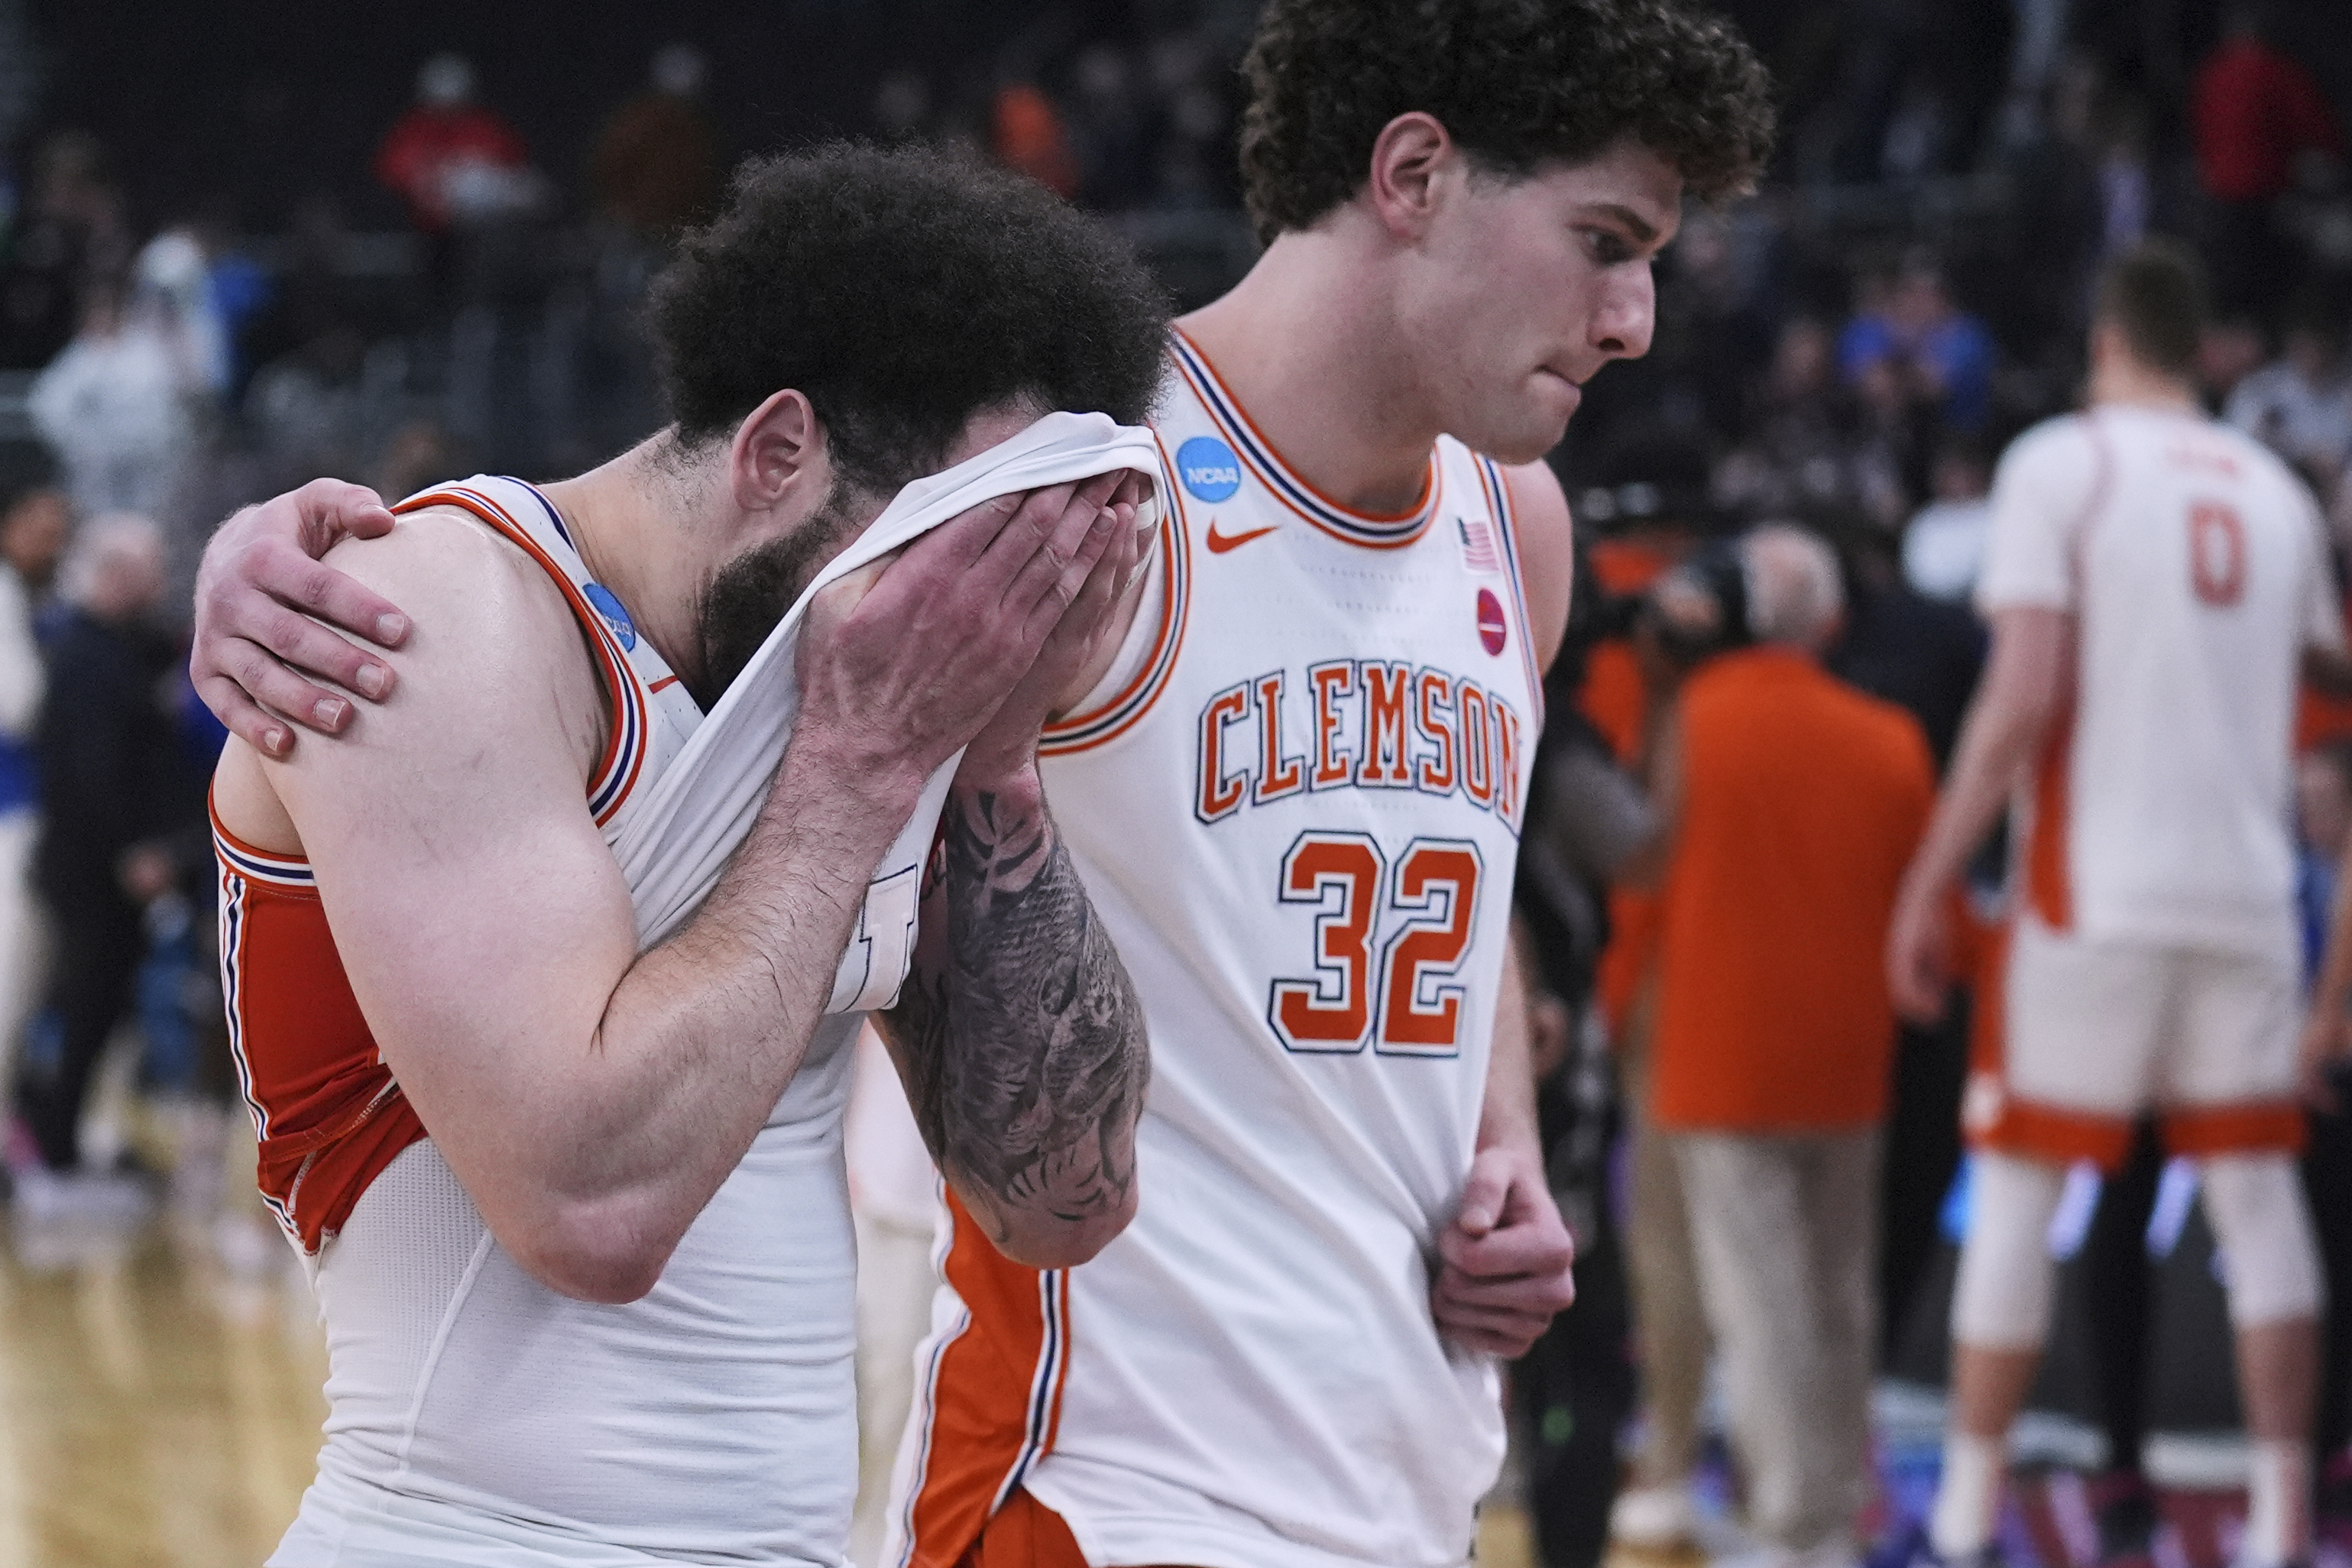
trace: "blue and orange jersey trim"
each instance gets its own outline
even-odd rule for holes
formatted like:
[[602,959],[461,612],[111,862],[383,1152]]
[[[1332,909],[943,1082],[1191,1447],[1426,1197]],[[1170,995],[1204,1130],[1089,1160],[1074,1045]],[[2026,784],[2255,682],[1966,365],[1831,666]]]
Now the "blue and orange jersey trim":
[[1519,646],[1527,675],[1534,725],[1538,733],[1542,727],[1545,708],[1544,672],[1538,661],[1523,576],[1515,512],[1512,508],[1507,475],[1494,460],[1480,455],[1476,460],[1490,514],[1501,537],[1502,553],[1512,586],[1513,599],[1520,628]]
[[313,1256],[333,1237],[376,1174],[425,1133],[376,1046],[344,973],[310,867],[300,859],[262,850],[231,833],[215,812],[212,830],[220,869],[220,959],[228,1041],[240,1090],[257,1135],[257,1184],[266,1206],[301,1251]]
[[[618,638],[582,592],[572,574],[493,497],[465,485],[449,485],[419,493],[395,505],[395,513],[445,505],[466,510],[526,552],[557,584],[578,621],[585,628],[612,704],[611,733],[587,791],[590,809],[600,828],[609,823],[628,797],[643,769],[649,735],[646,693]],[[549,511],[559,536],[569,544],[569,534],[550,505]]]
[[1374,549],[1399,549],[1415,542],[1425,533],[1440,508],[1442,470],[1433,448],[1420,499],[1405,511],[1386,516],[1351,510],[1320,494],[1289,469],[1224,386],[1203,354],[1178,330],[1171,329],[1171,356],[1185,382],[1257,481],[1286,508],[1323,532],[1344,542]]
[[1163,503],[1158,549],[1162,578],[1154,645],[1131,680],[1098,707],[1074,712],[1049,723],[1042,732],[1040,756],[1067,756],[1098,748],[1124,735],[1145,717],[1168,684],[1182,645],[1188,616],[1191,582],[1190,536],[1181,497],[1164,442],[1159,442],[1160,491]]
[[949,1222],[934,1264],[963,1308],[961,1322],[934,1344],[921,1368],[910,1420],[914,1427],[913,1469],[894,1525],[901,1544],[891,1568],[958,1568],[993,1515],[1020,1490],[1037,1461],[1054,1449],[1058,1434],[1071,1339],[1068,1276],[1066,1270],[1036,1270],[1013,1263],[996,1251],[950,1189],[943,1194]]

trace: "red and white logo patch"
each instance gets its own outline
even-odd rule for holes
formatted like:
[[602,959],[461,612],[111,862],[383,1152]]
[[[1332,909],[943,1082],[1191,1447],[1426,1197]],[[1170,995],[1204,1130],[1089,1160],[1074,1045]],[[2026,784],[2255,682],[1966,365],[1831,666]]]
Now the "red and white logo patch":
[[1506,647],[1507,639],[1507,626],[1503,608],[1497,597],[1491,590],[1481,588],[1476,596],[1477,628],[1482,644],[1490,655],[1500,656]]

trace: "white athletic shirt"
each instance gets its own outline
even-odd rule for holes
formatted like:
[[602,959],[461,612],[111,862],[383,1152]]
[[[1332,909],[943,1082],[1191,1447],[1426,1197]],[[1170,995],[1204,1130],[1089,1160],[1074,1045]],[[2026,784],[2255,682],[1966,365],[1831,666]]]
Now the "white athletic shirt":
[[[330,1351],[329,1415],[317,1479],[270,1563],[276,1568],[421,1563],[638,1565],[655,1563],[838,1565],[855,1492],[856,1447],[853,1378],[855,1258],[840,1133],[858,1013],[824,1019],[802,1067],[740,1163],[690,1226],[647,1297],[623,1306],[572,1300],[533,1279],[498,1245],[430,1139],[410,1144],[371,1182],[315,1260],[314,1277]],[[480,476],[406,503],[464,506],[523,546],[565,584],[606,672],[623,671],[628,687],[614,698],[620,745],[591,791],[607,843],[617,843],[703,717],[617,599],[592,580],[554,510],[532,486]]]
[[1373,519],[1332,505],[1288,472],[1181,337],[1155,423],[1172,509],[1143,607],[1111,678],[1047,737],[1042,769],[1055,818],[1148,1015],[1154,1073],[1139,1134],[1139,1211],[1127,1231],[1080,1268],[1040,1274],[991,1262],[984,1238],[952,1207],[943,1238],[943,1285],[900,1468],[887,1563],[950,1565],[992,1509],[1022,1486],[1066,1520],[1089,1563],[1226,1568],[1451,1568],[1465,1562],[1505,1444],[1495,1364],[1441,1341],[1427,1300],[1439,1234],[1454,1218],[1480,1120],[1522,805],[1541,714],[1507,506],[1496,468],[1449,439],[1433,450],[1423,499],[1402,516]]
[[2022,851],[2029,904],[2045,924],[2093,937],[2272,954],[2294,952],[2290,769],[2300,654],[2306,646],[2341,647],[2346,634],[2319,521],[2309,493],[2275,456],[2239,433],[2196,415],[2113,404],[2038,426],[2006,453],[1995,479],[1993,524],[1977,598],[1984,612],[2034,605],[2073,612],[2079,626],[2074,692],[2026,788]]

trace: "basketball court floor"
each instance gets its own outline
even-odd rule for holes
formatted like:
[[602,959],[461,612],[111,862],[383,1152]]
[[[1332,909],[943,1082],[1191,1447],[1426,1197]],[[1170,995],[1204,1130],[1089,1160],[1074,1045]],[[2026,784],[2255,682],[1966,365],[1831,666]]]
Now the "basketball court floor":
[[[0,1568],[257,1568],[276,1544],[310,1478],[323,1414],[324,1351],[308,1288],[290,1251],[268,1226],[257,1204],[199,1222],[165,1215],[134,1222],[18,1223],[0,1216]],[[1478,1558],[1481,1568],[1534,1568],[1523,1516],[1506,1507],[1487,1510]]]

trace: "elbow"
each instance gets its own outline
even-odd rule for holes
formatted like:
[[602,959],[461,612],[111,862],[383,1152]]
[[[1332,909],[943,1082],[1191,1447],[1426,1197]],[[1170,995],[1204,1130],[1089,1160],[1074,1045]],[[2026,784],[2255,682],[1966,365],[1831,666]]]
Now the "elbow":
[[1012,1262],[1038,1270],[1057,1270],[1079,1267],[1094,1258],[1131,1223],[1139,1204],[1135,1184],[1130,1182],[1125,1193],[1114,1203],[1101,1210],[1082,1215],[1043,1215],[1013,1218],[1000,1227],[996,1248]]
[[609,1198],[561,1204],[520,1228],[515,1237],[498,1237],[523,1268],[546,1288],[570,1299],[607,1305],[625,1305],[647,1296],[660,1278],[680,1237],[650,1224],[640,1205]]

